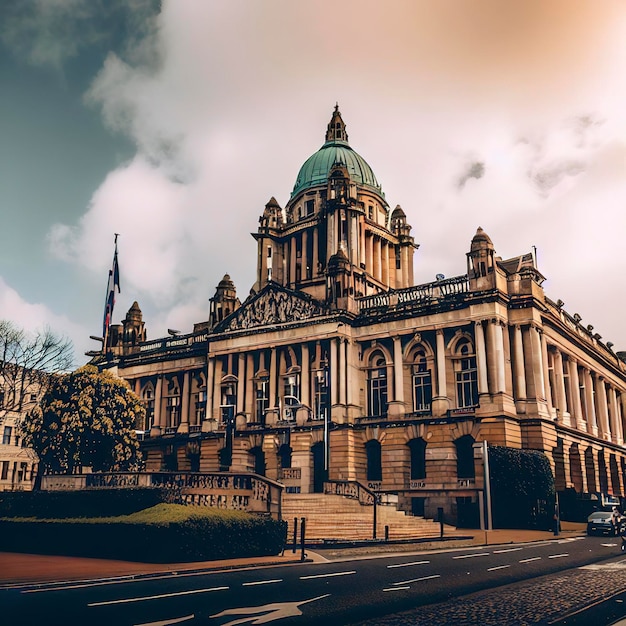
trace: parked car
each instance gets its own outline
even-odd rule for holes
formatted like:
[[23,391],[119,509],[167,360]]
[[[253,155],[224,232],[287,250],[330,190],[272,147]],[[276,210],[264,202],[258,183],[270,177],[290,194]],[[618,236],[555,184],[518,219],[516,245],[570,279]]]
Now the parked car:
[[587,535],[598,534],[615,536],[626,527],[626,520],[622,518],[619,523],[619,532],[617,532],[612,522],[612,512],[608,511],[597,511],[588,516],[587,523]]

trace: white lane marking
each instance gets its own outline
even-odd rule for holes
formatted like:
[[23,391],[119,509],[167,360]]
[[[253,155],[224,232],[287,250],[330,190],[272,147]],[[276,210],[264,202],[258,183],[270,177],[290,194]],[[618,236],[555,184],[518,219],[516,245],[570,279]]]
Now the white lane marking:
[[425,564],[429,564],[431,562],[429,561],[419,561],[415,562],[412,562],[399,564],[389,565],[386,567],[390,569],[392,568],[396,568],[412,566]]
[[518,547],[514,548],[511,548],[498,550],[494,550],[493,553],[494,554],[507,553],[509,552],[520,551],[524,548]]
[[179,592],[175,592],[164,594],[123,599],[90,603],[86,606],[100,606],[136,602],[157,599],[202,593],[212,592],[216,591],[227,590],[230,588],[225,586],[223,587],[219,587],[191,590]]
[[567,557],[570,555],[566,553],[563,554],[549,555],[548,558],[551,559]]
[[[101,579],[82,581],[73,584],[69,584],[73,581],[59,581],[50,583],[43,587],[35,589],[29,589],[21,591],[20,593],[33,593],[93,587],[129,583],[135,583],[139,581],[146,580],[153,581],[167,579],[174,577],[178,578],[207,575],[208,571],[197,571],[195,572],[172,572],[162,575],[144,577],[142,576],[126,576],[122,578]],[[14,586],[24,586],[30,583],[19,583]]]
[[502,566],[498,566],[492,567],[487,569],[487,571],[493,571],[501,569],[509,568],[511,566],[509,565],[500,565]]
[[195,618],[195,613],[190,615],[179,618],[168,619],[154,622],[138,624],[134,626],[169,626],[193,619]]
[[282,582],[282,579],[274,579],[272,580],[266,580],[250,582],[243,583],[242,586],[252,586],[270,584]]
[[525,559],[519,561],[519,563],[526,563],[534,561],[541,560],[542,557],[535,557],[531,558]]
[[319,600],[330,596],[330,593],[310,599],[298,602],[293,602],[273,603],[260,606],[232,608],[224,610],[219,613],[209,616],[211,618],[240,615],[247,616],[240,619],[232,620],[223,624],[223,626],[233,626],[246,623],[255,624],[263,624],[289,617],[303,615],[299,607],[304,604]]
[[321,578],[341,576],[356,574],[356,571],[344,571],[346,572],[340,572],[323,574],[315,575],[301,576],[299,580],[304,580]]
[[485,556],[489,556],[489,553],[485,552],[486,553],[482,553],[470,554],[457,556],[451,557],[454,559],[461,559],[478,557]]
[[385,588],[381,591],[386,592],[388,592],[400,590],[409,590],[410,588],[410,586],[402,586],[404,587]]
[[432,576],[427,576],[393,583],[394,586],[401,585],[405,585],[413,583],[427,580],[436,579],[442,577],[439,575],[430,575]]

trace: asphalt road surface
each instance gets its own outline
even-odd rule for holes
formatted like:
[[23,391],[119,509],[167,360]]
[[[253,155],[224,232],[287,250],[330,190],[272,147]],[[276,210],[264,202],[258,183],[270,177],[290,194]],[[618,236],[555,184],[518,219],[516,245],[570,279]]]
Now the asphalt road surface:
[[[551,624],[578,626],[588,623],[597,626],[611,622],[562,621],[583,619],[584,611],[598,595],[611,599],[626,588],[626,563],[614,538],[579,537],[526,544],[482,547],[352,559],[321,563],[308,563],[244,570],[160,575],[135,579],[112,579],[10,587],[0,590],[0,623],[7,626],[30,625],[67,625],[164,626],[171,624],[202,624],[206,626],[233,626],[241,624],[317,624],[332,625],[361,623],[370,625],[439,624],[494,626],[529,624]],[[612,596],[605,581],[610,580],[615,590]],[[609,605],[620,608],[614,598]]]

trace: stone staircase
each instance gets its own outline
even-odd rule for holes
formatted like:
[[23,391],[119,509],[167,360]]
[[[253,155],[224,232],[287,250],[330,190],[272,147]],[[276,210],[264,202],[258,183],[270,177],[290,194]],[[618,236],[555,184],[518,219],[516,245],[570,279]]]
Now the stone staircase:
[[[320,542],[324,540],[352,541],[373,539],[373,506],[361,505],[358,500],[338,495],[310,494],[283,494],[282,509],[282,518],[288,522],[288,542],[293,541],[293,530],[294,518],[298,519],[297,542],[300,541],[300,521],[303,516],[306,520],[306,542]],[[377,526],[376,539],[385,539],[385,525],[389,528],[389,540],[402,540],[436,538],[440,536],[440,523],[425,518],[410,516],[390,505],[378,504],[377,509]],[[449,535],[456,530],[453,526],[444,526],[444,534]]]

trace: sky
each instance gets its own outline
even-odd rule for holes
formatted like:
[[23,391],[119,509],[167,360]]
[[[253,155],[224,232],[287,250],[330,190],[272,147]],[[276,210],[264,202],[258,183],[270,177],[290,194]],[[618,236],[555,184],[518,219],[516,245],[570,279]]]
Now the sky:
[[256,278],[256,244],[252,236],[264,207],[273,195],[284,208],[303,162],[321,146],[335,103],[339,104],[352,147],[371,165],[391,208],[401,204],[419,248],[415,255],[415,283],[465,274],[470,241],[479,226],[490,235],[498,255],[506,259],[535,249],[546,293],[620,350],[626,350],[626,329],[621,312],[626,304],[626,3],[622,0],[321,0],[0,0],[0,316],[33,333],[46,326],[74,341],[77,366],[86,362],[85,352],[100,347],[89,335],[101,336],[107,281],[117,232],[121,288],[112,318],[119,324],[134,301],[141,305],[149,339],[164,336],[169,328],[191,333],[194,323],[208,319],[208,304],[220,279],[228,272],[244,300]]

